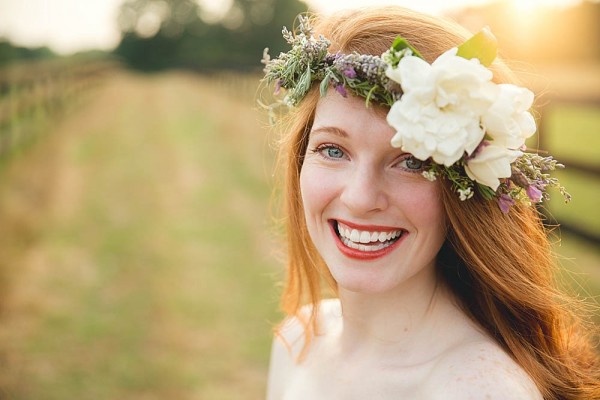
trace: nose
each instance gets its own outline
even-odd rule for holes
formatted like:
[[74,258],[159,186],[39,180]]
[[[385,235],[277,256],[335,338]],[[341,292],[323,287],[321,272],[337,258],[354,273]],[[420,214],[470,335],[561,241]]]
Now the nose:
[[386,191],[384,179],[378,171],[374,167],[358,166],[348,176],[343,188],[340,198],[342,203],[356,216],[360,216],[383,210],[388,207],[388,197]]

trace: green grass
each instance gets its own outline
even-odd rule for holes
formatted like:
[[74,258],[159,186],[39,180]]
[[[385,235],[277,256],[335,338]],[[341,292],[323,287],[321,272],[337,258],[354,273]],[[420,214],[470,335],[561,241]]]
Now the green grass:
[[[10,292],[4,292],[6,308],[0,333],[0,359],[7,360],[9,373],[0,380],[0,391],[16,399],[198,399],[263,398],[273,323],[278,320],[275,282],[280,271],[271,250],[275,247],[268,233],[270,223],[267,208],[270,189],[269,175],[263,161],[269,158],[263,125],[252,108],[224,95],[214,99],[210,81],[190,76],[173,74],[142,77],[118,75],[86,106],[58,124],[54,132],[2,172],[3,220],[15,219],[4,226],[2,247],[15,249],[19,230],[28,232],[32,239],[2,262]],[[39,200],[28,197],[35,192]]]

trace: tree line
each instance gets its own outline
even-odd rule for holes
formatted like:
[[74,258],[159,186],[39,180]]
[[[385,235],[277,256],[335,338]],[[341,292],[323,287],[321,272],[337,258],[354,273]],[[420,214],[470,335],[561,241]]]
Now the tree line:
[[[297,15],[307,11],[307,5],[302,0],[234,0],[224,9],[210,12],[196,0],[125,0],[120,10],[118,22],[121,33],[121,41],[111,53],[129,67],[140,70],[155,71],[170,68],[182,68],[198,71],[229,70],[244,71],[261,69],[260,60],[264,47],[268,46],[272,55],[288,48],[280,35],[283,26],[291,27]],[[451,17],[468,26],[473,19],[486,21],[500,40],[500,47],[505,55],[524,61],[565,63],[574,62],[600,62],[600,1],[587,0],[567,9],[541,8],[529,15],[516,16],[510,4],[500,1],[483,6],[456,11]],[[28,49],[0,40],[0,65],[16,60],[57,57],[49,48]]]
[[306,4],[298,0],[234,0],[230,8],[213,22],[195,0],[127,0],[122,7],[119,22],[123,34],[122,40],[114,52],[132,67],[143,70],[158,70],[172,67],[206,71],[219,69],[238,70],[248,70],[260,68],[259,60],[266,44],[271,44],[272,53],[278,54],[286,46],[281,36],[281,30],[284,25],[289,26],[299,13],[307,11]]

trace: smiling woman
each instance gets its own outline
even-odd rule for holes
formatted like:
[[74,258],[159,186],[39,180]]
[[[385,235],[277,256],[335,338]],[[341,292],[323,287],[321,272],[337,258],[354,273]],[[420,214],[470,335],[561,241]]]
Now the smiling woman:
[[[424,169],[413,156],[389,145],[394,132],[383,117],[366,108],[363,100],[357,97],[344,98],[331,90],[318,104],[300,176],[300,189],[308,232],[318,251],[341,290],[375,293],[390,291],[404,291],[399,286],[429,285],[435,257],[445,238],[444,220],[438,183],[426,180],[421,174]],[[424,275],[430,278],[424,280],[414,279],[414,275]],[[364,261],[369,261],[369,266],[365,269]]]
[[[363,9],[315,20],[314,30],[308,19],[300,18],[298,33],[283,32],[293,49],[272,60],[265,54],[266,76],[283,94],[283,103],[291,108],[283,134],[281,161],[285,168],[285,217],[288,240],[288,273],[281,304],[288,317],[278,328],[273,346],[268,399],[402,399],[585,399],[600,398],[599,361],[589,338],[596,328],[582,329],[582,322],[571,310],[569,301],[553,284],[554,262],[540,217],[533,204],[547,198],[546,187],[561,185],[548,173],[558,165],[552,158],[524,152],[523,141],[536,130],[529,109],[534,94],[511,83],[511,74],[495,56],[495,43],[488,31],[469,38],[458,26],[397,7]],[[325,282],[332,298],[322,301]]]

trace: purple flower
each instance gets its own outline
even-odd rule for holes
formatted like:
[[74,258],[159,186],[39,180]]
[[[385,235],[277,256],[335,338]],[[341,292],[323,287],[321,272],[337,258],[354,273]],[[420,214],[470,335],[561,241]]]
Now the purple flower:
[[527,187],[526,192],[530,200],[535,203],[540,202],[542,198],[542,193],[540,189],[535,185],[532,184]]
[[344,97],[347,97],[347,92],[343,85],[341,84],[339,84],[335,86],[335,90]]
[[273,94],[275,95],[279,95],[282,83],[281,79],[277,79],[275,82],[275,89]]
[[507,214],[509,211],[511,206],[515,204],[515,202],[513,198],[506,194],[502,194],[498,200],[498,203],[500,208],[503,213]]
[[351,67],[347,67],[342,71],[344,75],[348,78],[354,79],[357,75],[355,70]]

